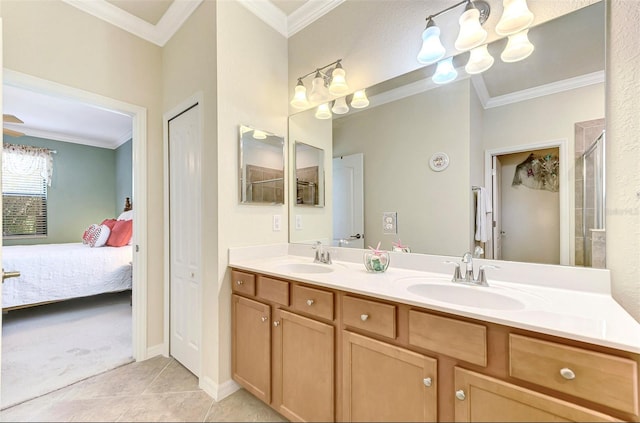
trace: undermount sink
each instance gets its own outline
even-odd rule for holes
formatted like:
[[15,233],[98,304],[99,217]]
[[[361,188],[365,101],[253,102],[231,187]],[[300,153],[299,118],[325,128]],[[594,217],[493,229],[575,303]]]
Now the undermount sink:
[[278,270],[285,272],[296,273],[318,274],[323,273],[330,273],[334,271],[334,269],[325,264],[299,263],[288,263],[277,266]]
[[519,310],[525,308],[525,304],[518,300],[489,290],[492,288],[479,287],[460,285],[445,285],[429,283],[419,283],[408,286],[407,290],[411,293],[438,301],[465,306],[485,309],[506,310]]

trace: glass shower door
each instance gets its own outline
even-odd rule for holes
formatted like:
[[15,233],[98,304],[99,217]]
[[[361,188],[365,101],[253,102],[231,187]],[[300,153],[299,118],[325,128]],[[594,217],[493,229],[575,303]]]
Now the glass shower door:
[[605,250],[604,244],[605,214],[605,135],[604,130],[600,135],[584,153],[582,157],[583,185],[583,220],[582,225],[584,246],[583,250],[584,254],[583,265],[590,267],[594,266],[603,267]]

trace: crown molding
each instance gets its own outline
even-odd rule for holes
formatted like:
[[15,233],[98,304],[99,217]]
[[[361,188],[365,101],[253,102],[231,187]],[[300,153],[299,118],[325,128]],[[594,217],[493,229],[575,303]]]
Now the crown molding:
[[52,131],[42,130],[23,125],[15,125],[5,124],[6,128],[18,130],[28,136],[45,139],[65,142],[109,149],[115,149],[131,138],[131,136],[122,142],[122,138],[116,141],[94,139],[90,139],[83,137],[79,137],[67,134],[64,134]]
[[161,47],[171,38],[180,27],[199,5],[203,0],[188,0],[174,1],[165,14],[160,20],[157,25],[153,25],[148,22],[133,15],[123,10],[104,0],[94,0],[90,1],[80,0],[61,0],[66,3],[96,17]]
[[288,17],[287,22],[288,32],[287,37],[290,37],[343,3],[346,0],[330,0],[325,2],[313,1],[309,1],[295,11]]

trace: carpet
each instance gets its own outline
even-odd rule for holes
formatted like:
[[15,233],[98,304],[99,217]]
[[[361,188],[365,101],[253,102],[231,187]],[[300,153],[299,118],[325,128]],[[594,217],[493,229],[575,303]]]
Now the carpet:
[[5,408],[50,392],[132,361],[132,316],[129,291],[77,299],[25,309],[11,311],[2,318],[2,340],[1,409]]

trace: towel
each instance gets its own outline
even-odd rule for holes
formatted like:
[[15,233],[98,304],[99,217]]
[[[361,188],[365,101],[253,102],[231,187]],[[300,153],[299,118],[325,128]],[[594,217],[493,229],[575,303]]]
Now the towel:
[[489,240],[491,235],[491,227],[487,214],[492,212],[492,200],[487,191],[484,187],[480,187],[477,191],[476,198],[476,216],[475,223],[476,227],[475,236],[475,240],[482,242],[485,242]]

